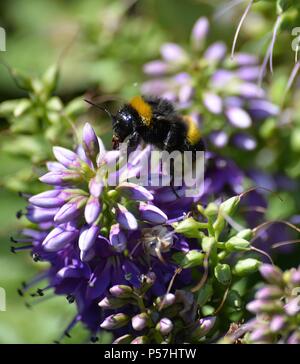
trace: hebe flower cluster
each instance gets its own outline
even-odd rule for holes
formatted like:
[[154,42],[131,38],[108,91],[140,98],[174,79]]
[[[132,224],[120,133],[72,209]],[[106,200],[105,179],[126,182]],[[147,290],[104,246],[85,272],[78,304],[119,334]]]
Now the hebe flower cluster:
[[[140,286],[141,276],[151,270],[161,278],[153,284],[152,290],[159,294],[164,293],[175,269],[175,264],[169,261],[168,253],[173,249],[178,250],[188,249],[189,244],[187,240],[177,234],[169,223],[168,214],[177,197],[171,189],[165,187],[151,192],[144,187],[128,182],[121,182],[115,186],[110,186],[108,182],[110,173],[109,165],[115,165],[120,156],[119,151],[106,152],[103,145],[89,124],[86,124],[83,130],[83,144],[75,152],[59,147],[54,147],[53,151],[57,161],[47,163],[49,171],[39,179],[54,188],[29,198],[26,216],[31,223],[29,227],[23,230],[22,239],[13,239],[17,242],[32,242],[32,245],[13,248],[14,252],[25,249],[32,249],[33,259],[51,262],[51,268],[42,278],[47,277],[50,281],[48,288],[53,287],[58,294],[65,294],[70,302],[76,301],[79,311],[75,321],[83,320],[94,332],[99,329],[101,311],[97,307],[98,302],[104,297],[110,287],[117,284],[130,284],[134,287]],[[126,170],[132,170],[135,175],[140,172],[135,157],[127,162]],[[190,199],[183,198],[176,204],[181,218]],[[31,288],[31,284],[25,284],[21,293]],[[183,282],[188,283],[188,275],[182,274]],[[113,173],[122,173],[112,169]],[[166,206],[166,213],[161,207]],[[40,288],[37,293],[43,294]],[[154,204],[160,204],[160,208]],[[163,259],[162,254],[166,255]]]
[[284,272],[277,267],[265,264],[260,267],[260,272],[266,283],[256,292],[254,300],[247,305],[247,309],[251,312],[255,314],[255,318],[247,324],[247,335],[245,340],[254,343],[275,343],[296,344],[300,344],[300,269],[293,268]]
[[226,45],[222,42],[216,42],[206,47],[209,24],[208,20],[203,17],[196,22],[191,33],[191,47],[188,51],[176,43],[166,43],[161,46],[161,59],[150,62],[144,65],[144,73],[150,77],[142,86],[142,93],[161,96],[175,102],[181,109],[188,109],[201,123],[203,131],[214,147],[223,148],[230,143],[241,149],[248,151],[254,150],[257,145],[257,141],[249,130],[257,123],[279,114],[279,108],[267,100],[266,93],[257,83],[260,73],[260,67],[256,56],[245,53],[237,53],[233,60],[228,58]]
[[[19,294],[23,295],[43,279],[48,279],[48,285],[43,289],[39,287],[34,295],[44,295],[50,287],[58,294],[65,295],[70,303],[77,303],[78,313],[65,331],[66,336],[75,323],[81,321],[87,325],[93,335],[102,329],[113,330],[117,341],[144,342],[146,335],[149,342],[203,342],[211,340],[212,335],[220,335],[222,329],[215,324],[217,313],[224,309],[228,316],[224,321],[225,326],[242,314],[242,297],[232,286],[242,277],[256,271],[260,264],[249,240],[254,236],[250,228],[233,234],[227,228],[227,219],[231,219],[240,203],[242,196],[237,195],[221,203],[217,202],[200,204],[192,198],[185,196],[179,188],[182,197],[177,197],[171,187],[146,188],[130,182],[122,181],[122,171],[126,169],[136,176],[141,172],[138,167],[136,155],[122,168],[116,172],[108,167],[120,160],[120,151],[106,152],[90,125],[86,124],[83,131],[83,143],[75,152],[58,147],[53,147],[57,162],[48,162],[49,172],[39,179],[53,188],[30,198],[26,216],[30,222],[28,227],[22,231],[22,238],[13,240],[17,243],[28,242],[33,244],[13,248],[14,252],[30,248],[35,261],[50,262],[50,268],[32,282],[25,284]],[[224,174],[224,185],[231,186],[233,191],[236,177]],[[111,186],[108,181],[112,173],[118,173],[121,181],[115,186]],[[203,193],[214,192],[214,183],[209,183],[209,189]],[[149,151],[145,148],[137,153],[138,157]],[[220,186],[220,180],[215,187],[215,192]],[[192,331],[184,330],[187,325]]]

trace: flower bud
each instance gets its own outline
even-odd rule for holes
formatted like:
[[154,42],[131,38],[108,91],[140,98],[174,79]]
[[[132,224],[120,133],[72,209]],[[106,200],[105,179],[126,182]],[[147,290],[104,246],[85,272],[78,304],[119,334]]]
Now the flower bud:
[[112,330],[123,327],[124,326],[129,322],[130,318],[126,315],[123,313],[119,313],[108,316],[101,324],[100,327],[104,329],[111,330]]
[[179,265],[185,269],[203,265],[203,262],[205,254],[197,250],[191,250],[186,253],[180,252],[173,254],[172,259]]
[[192,41],[194,48],[197,50],[201,49],[206,37],[209,30],[209,22],[206,17],[201,17],[195,23],[191,33]]
[[269,264],[263,264],[259,269],[259,270],[261,274],[268,282],[272,284],[281,285],[283,282],[283,277],[282,272],[279,268]]
[[94,244],[94,243],[96,240],[99,233],[99,227],[97,226],[91,226],[91,227],[83,229],[79,237],[79,239],[78,244],[81,251],[88,251]]
[[69,243],[76,239],[78,235],[78,230],[74,229],[67,230],[59,226],[51,230],[51,231],[46,237],[42,243],[42,245],[46,251],[53,252],[58,251],[63,248]]
[[53,152],[56,159],[63,165],[68,168],[77,168],[81,166],[80,160],[77,154],[72,151],[62,147],[55,146],[54,148],[53,146]]
[[130,344],[132,341],[132,336],[128,334],[127,334],[125,335],[124,335],[115,339],[113,342],[113,344]]
[[218,208],[217,204],[213,203],[209,203],[207,207],[205,208],[204,213],[207,217],[213,217],[217,215],[218,213]]
[[169,293],[165,295],[157,298],[156,300],[156,304],[163,309],[168,307],[174,304],[176,298],[174,294],[170,293]]
[[100,307],[103,309],[117,309],[123,307],[127,302],[123,300],[115,298],[109,297],[105,297],[98,303],[99,307]]
[[192,238],[199,238],[201,234],[200,233],[199,229],[201,229],[203,225],[195,220],[194,218],[190,217],[191,218],[187,218],[178,223],[175,227],[175,231],[180,234],[182,234],[187,237]]
[[187,55],[185,51],[178,45],[174,43],[166,43],[162,45],[161,50],[161,54],[164,60],[168,62],[173,63],[179,64],[185,62],[187,58]]
[[63,186],[70,183],[77,183],[82,181],[82,177],[80,173],[72,170],[61,170],[63,171],[59,171],[49,172],[39,178],[40,181],[47,184],[52,185],[59,186]]
[[167,215],[161,210],[157,207],[153,205],[141,203],[139,207],[140,219],[154,224],[165,224],[168,219]]
[[243,259],[238,261],[235,265],[233,271],[235,275],[242,276],[247,275],[256,272],[261,264],[261,263],[259,260],[251,258],[246,258],[248,259]]
[[234,196],[221,203],[221,204],[219,208],[219,213],[217,218],[213,225],[213,227],[217,234],[219,236],[224,228],[226,222],[225,217],[228,216],[232,216],[240,202],[240,196]]
[[251,302],[246,306],[249,311],[255,313],[279,313],[283,311],[281,306],[280,301],[272,300],[273,301],[265,300],[260,300],[258,299]]
[[270,340],[270,336],[267,328],[261,327],[259,328],[258,328],[251,333],[249,338],[251,342],[257,343],[258,342],[267,342]]
[[167,335],[171,332],[173,328],[173,324],[171,320],[167,318],[162,318],[156,326],[156,330],[157,330],[163,335]]
[[127,243],[127,239],[125,233],[120,229],[120,225],[119,224],[115,224],[111,226],[109,237],[110,243],[117,252],[122,252],[126,249]]
[[81,211],[80,212],[81,209],[85,204],[87,200],[86,197],[82,197],[80,196],[72,199],[61,207],[54,217],[54,221],[58,223],[64,223],[73,220],[79,216]]
[[204,237],[201,243],[203,251],[207,253],[211,252],[216,249],[217,244],[216,240],[212,237]]
[[202,318],[197,322],[197,326],[195,330],[192,332],[191,336],[198,339],[202,338],[202,337],[207,335],[214,326],[216,321],[216,317],[213,316],[209,317]]
[[287,315],[292,317],[297,315],[300,311],[300,296],[297,296],[297,297],[289,301],[284,307],[285,311],[287,314]]
[[59,195],[61,191],[59,190],[50,190],[38,194],[33,196],[29,198],[29,202],[34,205],[40,207],[44,208],[48,208],[59,207],[65,203],[64,199],[62,199]]
[[148,320],[148,316],[146,313],[142,313],[133,317],[131,321],[132,322],[132,326],[134,330],[139,331],[143,330],[146,326],[147,328]]
[[82,136],[83,143],[83,147],[87,157],[88,158],[93,162],[95,162],[98,155],[100,151],[99,142],[94,130],[89,123],[86,123],[83,129],[83,138]]
[[136,219],[133,214],[126,209],[126,207],[125,207],[120,204],[118,204],[118,207],[116,213],[116,218],[119,223],[123,229],[128,230],[135,230],[138,228],[138,224]]
[[279,287],[275,286],[269,286],[267,285],[262,288],[258,290],[255,297],[258,299],[269,299],[280,298],[283,294],[282,290]]
[[235,236],[231,238],[225,243],[225,246],[226,250],[230,252],[237,251],[245,251],[249,250],[250,244],[250,242],[244,239],[237,236]]
[[239,231],[236,236],[239,238],[247,240],[251,240],[253,238],[253,234],[254,235],[252,230],[250,229],[244,229],[240,231]]
[[283,316],[279,315],[275,315],[272,319],[270,323],[270,330],[275,333],[276,333],[282,330],[284,327],[286,323],[286,318]]
[[220,264],[220,263],[216,265],[214,269],[214,274],[216,278],[221,284],[225,285],[229,285],[231,281],[231,270],[229,265],[227,264]]
[[153,200],[153,196],[145,187],[132,183],[124,182],[117,186],[116,190],[126,197],[130,199],[130,200],[145,201],[151,201]]
[[130,286],[122,285],[114,285],[116,286],[112,286],[109,290],[111,294],[115,297],[120,298],[129,298],[132,296],[133,290]]
[[90,196],[86,204],[86,205],[84,213],[85,219],[88,224],[91,224],[95,222],[99,216],[99,215],[101,211],[101,206],[99,200],[99,198],[92,196]]
[[142,344],[146,344],[150,341],[149,340],[146,336],[138,336],[140,337],[136,337],[133,341],[132,339],[131,344],[138,344],[138,345]]

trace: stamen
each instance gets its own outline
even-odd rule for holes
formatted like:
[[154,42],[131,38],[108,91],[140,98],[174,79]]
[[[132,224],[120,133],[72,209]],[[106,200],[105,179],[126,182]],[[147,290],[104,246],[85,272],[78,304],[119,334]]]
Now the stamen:
[[33,248],[33,245],[26,245],[28,246],[17,247],[13,247],[13,245],[10,249],[11,252],[15,254],[19,251],[21,251],[31,249]]
[[273,244],[272,247],[273,249],[288,245],[293,244],[300,243],[300,240],[288,240],[290,241],[286,241]]
[[271,43],[268,48],[265,56],[259,73],[258,80],[258,85],[261,86],[262,86],[262,84],[265,73],[267,66],[268,61],[271,53]]
[[282,19],[282,15],[279,15],[277,18],[276,23],[275,23],[273,32],[271,44],[270,59],[270,68],[272,75],[273,73],[273,53],[276,39],[277,35]]
[[70,294],[69,294],[66,298],[69,304],[70,304],[74,303],[75,299],[74,295]]
[[252,246],[251,249],[252,250],[257,252],[261,254],[266,256],[270,261],[273,266],[274,266],[274,263],[270,255],[264,251]]
[[24,215],[24,214],[22,210],[19,210],[16,214],[16,218],[19,219]]
[[251,8],[254,1],[255,0],[250,0],[250,1],[247,6],[242,16],[237,28],[234,38],[233,45],[232,44],[231,59],[235,58],[234,57],[234,56],[236,45],[241,28]]
[[291,88],[295,80],[300,68],[300,62],[299,62],[295,64],[292,71],[288,81],[284,96],[284,101],[286,96],[286,95]]
[[77,323],[77,322],[81,320],[81,316],[80,315],[76,315],[75,317],[66,328],[61,336],[58,341],[59,343],[66,335],[69,339],[71,337],[70,332],[74,327]]

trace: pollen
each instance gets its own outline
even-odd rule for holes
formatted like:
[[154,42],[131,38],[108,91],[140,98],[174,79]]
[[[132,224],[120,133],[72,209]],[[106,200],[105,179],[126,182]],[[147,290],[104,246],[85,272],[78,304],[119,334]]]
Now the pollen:
[[136,110],[142,119],[144,124],[148,126],[152,125],[151,124],[152,116],[152,109],[150,105],[140,96],[136,96],[131,100],[129,104]]
[[191,117],[189,116],[185,116],[184,119],[188,126],[187,138],[189,142],[193,145],[195,145],[201,138],[201,132],[198,126],[196,121]]

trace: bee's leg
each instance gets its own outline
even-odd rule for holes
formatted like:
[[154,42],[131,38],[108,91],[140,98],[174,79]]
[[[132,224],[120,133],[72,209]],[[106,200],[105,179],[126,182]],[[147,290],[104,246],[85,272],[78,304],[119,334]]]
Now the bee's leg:
[[175,161],[171,160],[170,167],[170,172],[171,176],[170,185],[171,188],[173,193],[175,194],[177,198],[181,198],[180,197],[177,192],[175,188],[174,181],[175,177],[174,179],[174,162]]
[[[170,152],[175,151],[178,144],[177,137],[178,139],[178,129],[177,124],[174,123],[171,127],[164,142],[164,150]],[[174,159],[171,159],[170,168],[170,174],[171,176],[170,185],[174,194],[175,194],[177,198],[181,198],[180,197],[177,192],[174,185],[175,173]]]
[[137,147],[139,143],[141,138],[140,137],[139,133],[136,131],[135,131],[128,137],[127,144],[129,148],[135,148]]

